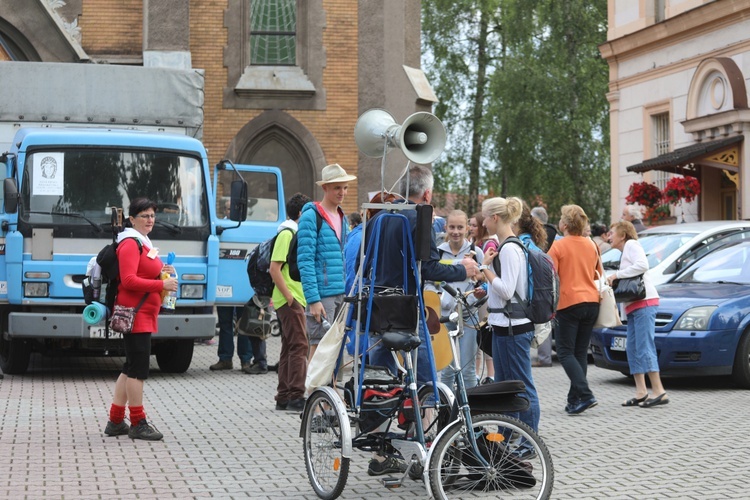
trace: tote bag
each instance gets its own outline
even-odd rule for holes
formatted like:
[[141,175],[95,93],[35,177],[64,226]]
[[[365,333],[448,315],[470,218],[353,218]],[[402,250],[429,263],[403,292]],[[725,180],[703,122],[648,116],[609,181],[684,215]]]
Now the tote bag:
[[348,316],[350,304],[345,302],[328,331],[325,334],[321,340],[308,366],[305,385],[308,393],[317,387],[331,385],[334,370],[341,350],[342,343],[346,332],[346,324]]
[[613,289],[607,282],[606,278],[600,277],[597,270],[595,282],[599,291],[600,301],[600,306],[598,316],[594,326],[596,328],[611,328],[621,325],[619,311],[617,306]]

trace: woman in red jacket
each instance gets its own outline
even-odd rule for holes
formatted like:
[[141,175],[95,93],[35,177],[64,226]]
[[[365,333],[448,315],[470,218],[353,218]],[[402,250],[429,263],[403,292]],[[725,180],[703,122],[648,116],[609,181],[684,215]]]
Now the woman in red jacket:
[[[162,290],[177,291],[177,278],[161,279],[161,272],[174,273],[173,267],[162,263],[158,256],[158,251],[147,236],[154,227],[156,203],[146,198],[138,198],[131,201],[129,209],[129,221],[131,226],[119,233],[117,251],[120,273],[120,283],[114,304],[135,308],[143,301],[135,316],[132,333],[124,336],[126,359],[115,386],[114,396],[110,411],[110,418],[104,432],[109,436],[128,435],[131,439],[160,440],[164,436],[147,422],[143,406],[143,393],[144,381],[148,378],[151,349],[151,335],[157,331],[157,324]],[[124,421],[126,404],[130,412],[130,427]]]

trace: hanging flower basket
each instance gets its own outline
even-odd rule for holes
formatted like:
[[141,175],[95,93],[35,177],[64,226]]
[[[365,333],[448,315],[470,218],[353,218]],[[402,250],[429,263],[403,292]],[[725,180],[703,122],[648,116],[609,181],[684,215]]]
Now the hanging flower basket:
[[626,199],[627,203],[632,204],[637,204],[646,207],[655,207],[661,204],[662,200],[663,194],[656,185],[645,182],[632,183],[629,189],[629,193]]
[[663,192],[663,196],[664,202],[675,205],[684,202],[691,203],[700,193],[700,183],[696,178],[687,176],[689,177],[672,177],[667,183]]
[[648,221],[648,225],[654,225],[671,217],[671,210],[668,204],[663,204],[647,208],[644,215],[644,220]]

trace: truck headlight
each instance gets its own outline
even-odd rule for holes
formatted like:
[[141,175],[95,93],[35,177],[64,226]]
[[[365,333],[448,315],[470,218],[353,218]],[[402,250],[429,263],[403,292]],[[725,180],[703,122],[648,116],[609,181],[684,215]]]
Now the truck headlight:
[[691,308],[682,315],[674,327],[675,330],[684,330],[703,331],[707,330],[710,318],[712,314],[717,308],[719,306],[701,306],[699,307]]
[[44,282],[24,282],[24,297],[48,297],[49,293],[48,283]]
[[202,299],[204,296],[204,288],[205,288],[203,284],[182,284],[180,298],[183,299]]

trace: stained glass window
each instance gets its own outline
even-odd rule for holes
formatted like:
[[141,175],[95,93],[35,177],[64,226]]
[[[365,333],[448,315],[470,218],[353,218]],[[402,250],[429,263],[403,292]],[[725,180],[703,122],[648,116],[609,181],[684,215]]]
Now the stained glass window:
[[251,0],[250,18],[251,28],[250,39],[251,65],[296,65],[296,0]]

